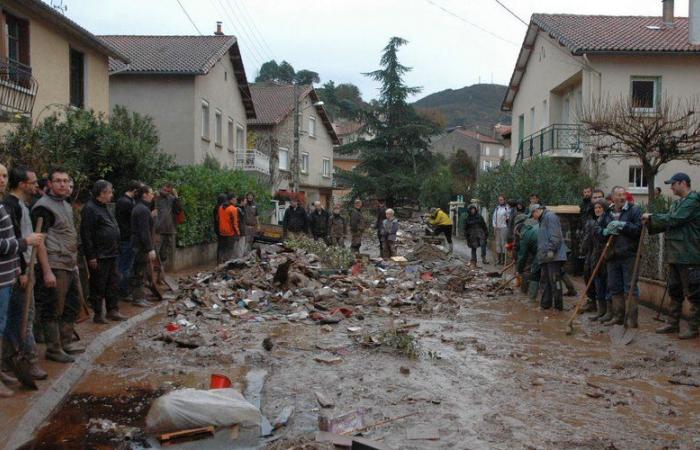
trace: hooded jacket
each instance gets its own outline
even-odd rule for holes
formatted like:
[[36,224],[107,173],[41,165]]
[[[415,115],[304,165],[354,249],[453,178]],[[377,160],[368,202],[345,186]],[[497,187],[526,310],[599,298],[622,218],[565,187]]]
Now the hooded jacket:
[[667,214],[652,214],[649,230],[651,234],[665,232],[665,247],[666,261],[671,264],[677,264],[700,265],[700,194],[692,190],[685,198],[675,200]]
[[525,270],[529,259],[531,266],[530,273],[536,273],[540,268],[537,258],[538,246],[539,223],[533,219],[528,219],[525,222],[521,230],[521,235],[517,253],[517,272],[522,274]]
[[438,207],[435,213],[429,221],[430,225],[435,227],[442,226],[451,226],[452,222],[448,215]]
[[[464,231],[468,246],[471,248],[479,248],[486,240],[488,229],[484,219],[478,212],[478,208],[472,204],[467,209],[468,213],[464,223]],[[472,210],[474,210],[474,214],[472,214]]]

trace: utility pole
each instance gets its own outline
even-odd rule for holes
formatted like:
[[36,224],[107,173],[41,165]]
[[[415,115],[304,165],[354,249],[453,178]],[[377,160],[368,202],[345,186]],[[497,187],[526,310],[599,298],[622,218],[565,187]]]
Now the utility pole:
[[300,136],[299,125],[300,127],[299,114],[300,107],[299,100],[298,87],[297,83],[293,83],[294,103],[294,128],[292,174],[293,181],[292,192],[299,192],[300,176],[300,156],[299,152]]

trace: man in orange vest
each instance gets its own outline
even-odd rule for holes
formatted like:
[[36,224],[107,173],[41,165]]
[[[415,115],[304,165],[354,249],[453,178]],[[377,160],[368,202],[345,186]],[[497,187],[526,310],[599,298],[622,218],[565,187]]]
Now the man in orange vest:
[[221,238],[218,244],[222,247],[219,253],[220,257],[219,264],[227,261],[233,257],[236,242],[240,236],[239,219],[238,211],[234,203],[236,197],[235,194],[229,194],[226,201],[218,208],[218,219],[219,233]]

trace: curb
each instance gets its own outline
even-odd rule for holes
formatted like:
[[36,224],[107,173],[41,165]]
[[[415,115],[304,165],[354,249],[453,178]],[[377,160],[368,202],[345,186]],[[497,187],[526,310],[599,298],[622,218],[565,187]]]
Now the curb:
[[151,318],[166,308],[168,302],[166,301],[141,313],[119,324],[100,334],[87,346],[86,350],[60,377],[56,379],[27,412],[20,421],[17,428],[5,442],[4,448],[8,450],[18,448],[33,439],[35,431],[43,424],[71,391],[75,385],[84,375],[97,357],[101,355],[107,347],[114,343],[114,341],[131,328]]

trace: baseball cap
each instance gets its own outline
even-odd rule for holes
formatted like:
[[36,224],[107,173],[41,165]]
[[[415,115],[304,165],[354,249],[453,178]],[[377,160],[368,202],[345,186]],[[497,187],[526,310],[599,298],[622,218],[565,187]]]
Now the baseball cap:
[[679,172],[675,174],[669,179],[664,182],[666,184],[672,184],[675,182],[680,182],[684,181],[689,184],[691,182],[690,178],[687,174],[680,172]]

